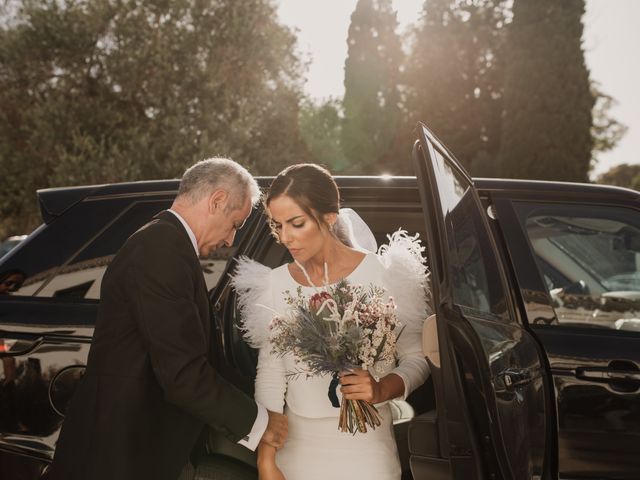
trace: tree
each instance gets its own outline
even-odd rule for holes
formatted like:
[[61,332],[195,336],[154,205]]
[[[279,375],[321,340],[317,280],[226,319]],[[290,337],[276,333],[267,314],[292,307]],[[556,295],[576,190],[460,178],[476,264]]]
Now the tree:
[[339,173],[348,169],[348,164],[341,146],[342,119],[340,102],[335,99],[331,99],[317,104],[309,100],[303,103],[300,112],[300,132],[314,162],[327,166],[333,173]]
[[514,18],[509,28],[508,59],[504,92],[504,112],[500,153],[502,174],[508,177],[573,181],[587,181],[593,143],[591,135],[593,98],[581,43],[583,28],[581,18],[584,12],[584,0],[538,0],[534,2],[526,0],[514,0],[513,9]]
[[351,172],[360,173],[371,173],[374,165],[383,160],[390,150],[397,128],[399,117],[399,102],[398,81],[399,67],[402,55],[400,40],[396,33],[397,23],[396,14],[392,9],[391,0],[359,0],[351,17],[348,39],[348,54],[345,64],[345,75],[344,79],[345,91],[343,103],[344,113],[344,122],[341,135],[341,144]]
[[236,159],[256,173],[273,173],[285,165],[309,158],[297,127],[301,88],[302,65],[294,54],[295,37],[278,22],[273,0],[191,0],[122,2],[117,0],[28,0],[5,9],[0,34],[0,161],[5,175],[0,181],[3,230],[28,231],[38,219],[34,193],[37,188],[74,184],[175,177],[194,161],[214,155],[225,155]]
[[612,185],[640,190],[640,164],[633,165],[624,163],[613,167],[606,172],[602,174],[597,178],[596,182],[602,184]]
[[[424,121],[444,143],[448,145],[461,162],[475,174],[485,175],[496,171],[495,160],[499,147],[502,109],[504,28],[510,17],[509,2],[498,0],[478,0],[467,2],[456,0],[430,0],[425,2],[421,20],[413,34],[411,52],[407,59],[403,81],[405,118],[404,137],[399,140],[399,149],[406,151],[411,142],[413,128],[418,121]],[[406,153],[398,154],[408,158]]]
[[592,166],[596,163],[598,154],[612,150],[625,135],[627,131],[627,126],[623,125],[612,116],[610,111],[617,103],[612,97],[604,93],[597,82],[592,82],[591,89],[595,102],[592,113],[593,119],[593,123],[591,129],[591,135],[593,140],[592,155]]

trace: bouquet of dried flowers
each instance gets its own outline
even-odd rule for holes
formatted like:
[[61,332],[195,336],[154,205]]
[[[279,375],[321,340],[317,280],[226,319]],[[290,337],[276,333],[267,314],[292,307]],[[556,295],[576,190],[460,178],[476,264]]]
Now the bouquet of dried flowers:
[[374,429],[382,423],[376,407],[363,400],[346,400],[340,405],[335,391],[338,384],[338,373],[355,368],[372,369],[376,365],[394,363],[399,324],[395,311],[393,298],[384,299],[384,289],[372,285],[368,287],[353,285],[344,280],[318,291],[309,298],[303,296],[300,286],[294,296],[287,290],[285,299],[290,307],[286,315],[275,315],[270,325],[270,339],[273,352],[278,355],[293,354],[300,369],[287,375],[332,375],[333,379],[329,388],[328,396],[335,407],[340,406],[339,430],[352,433],[367,433],[367,426]]

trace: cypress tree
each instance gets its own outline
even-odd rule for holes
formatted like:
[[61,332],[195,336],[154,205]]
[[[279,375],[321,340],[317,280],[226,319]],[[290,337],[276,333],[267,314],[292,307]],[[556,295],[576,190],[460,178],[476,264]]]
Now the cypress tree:
[[399,114],[398,72],[402,54],[400,40],[396,33],[397,23],[396,15],[391,6],[391,0],[359,0],[352,15],[348,38],[348,54],[345,64],[345,93],[343,101],[344,113],[344,121],[341,136],[341,144],[349,165],[348,170],[355,173],[375,173],[373,165],[377,164],[388,154],[395,136]]
[[509,29],[508,64],[506,70],[503,127],[500,157],[504,176],[515,178],[544,179],[572,181],[587,181],[593,141],[591,136],[593,96],[590,90],[589,73],[585,63],[581,42],[583,27],[581,20],[585,7],[584,0],[515,0],[513,8],[514,17]]
[[486,175],[496,174],[495,158],[499,148],[500,134],[500,117],[502,108],[504,27],[509,17],[508,3],[503,0],[485,0],[470,2],[460,2],[456,0],[427,0],[425,4],[421,21],[415,31],[411,53],[408,59],[403,82],[406,86],[405,117],[407,121],[400,147],[406,149],[410,141],[410,133],[417,121],[423,121],[448,145],[461,162],[475,174]]

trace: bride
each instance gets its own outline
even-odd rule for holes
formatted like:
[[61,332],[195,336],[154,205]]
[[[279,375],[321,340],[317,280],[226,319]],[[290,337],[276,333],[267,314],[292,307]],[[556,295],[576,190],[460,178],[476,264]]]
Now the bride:
[[[262,480],[354,479],[399,480],[401,472],[388,400],[406,397],[426,380],[429,372],[421,347],[421,326],[428,313],[426,297],[426,270],[419,242],[402,231],[392,234],[389,244],[376,253],[375,239],[360,217],[340,210],[338,186],[327,170],[315,164],[298,164],[286,168],[272,182],[265,199],[265,208],[274,235],[289,251],[295,262],[271,269],[246,258],[241,259],[232,281],[238,293],[245,338],[253,346],[260,349],[255,384],[255,399],[269,410],[286,413],[290,424],[287,444],[278,451],[263,442],[258,447],[258,470]],[[368,371],[360,369],[342,373],[340,393],[344,399],[364,400],[377,405],[383,424],[372,431],[354,435],[338,431],[339,408],[334,407],[327,396],[331,376],[286,376],[298,367],[292,355],[278,356],[272,353],[269,341],[269,323],[275,313],[287,310],[284,292],[300,290],[309,296],[322,286],[335,283],[344,278],[354,284],[383,286],[396,303],[398,318],[404,327],[396,346],[397,365]]]

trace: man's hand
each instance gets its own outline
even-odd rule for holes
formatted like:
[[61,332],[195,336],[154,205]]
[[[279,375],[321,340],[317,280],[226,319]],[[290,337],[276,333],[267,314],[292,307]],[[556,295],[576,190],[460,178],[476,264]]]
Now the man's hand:
[[267,427],[262,437],[262,441],[272,446],[277,449],[281,448],[284,444],[288,435],[288,421],[285,415],[270,411],[268,411],[269,418]]

